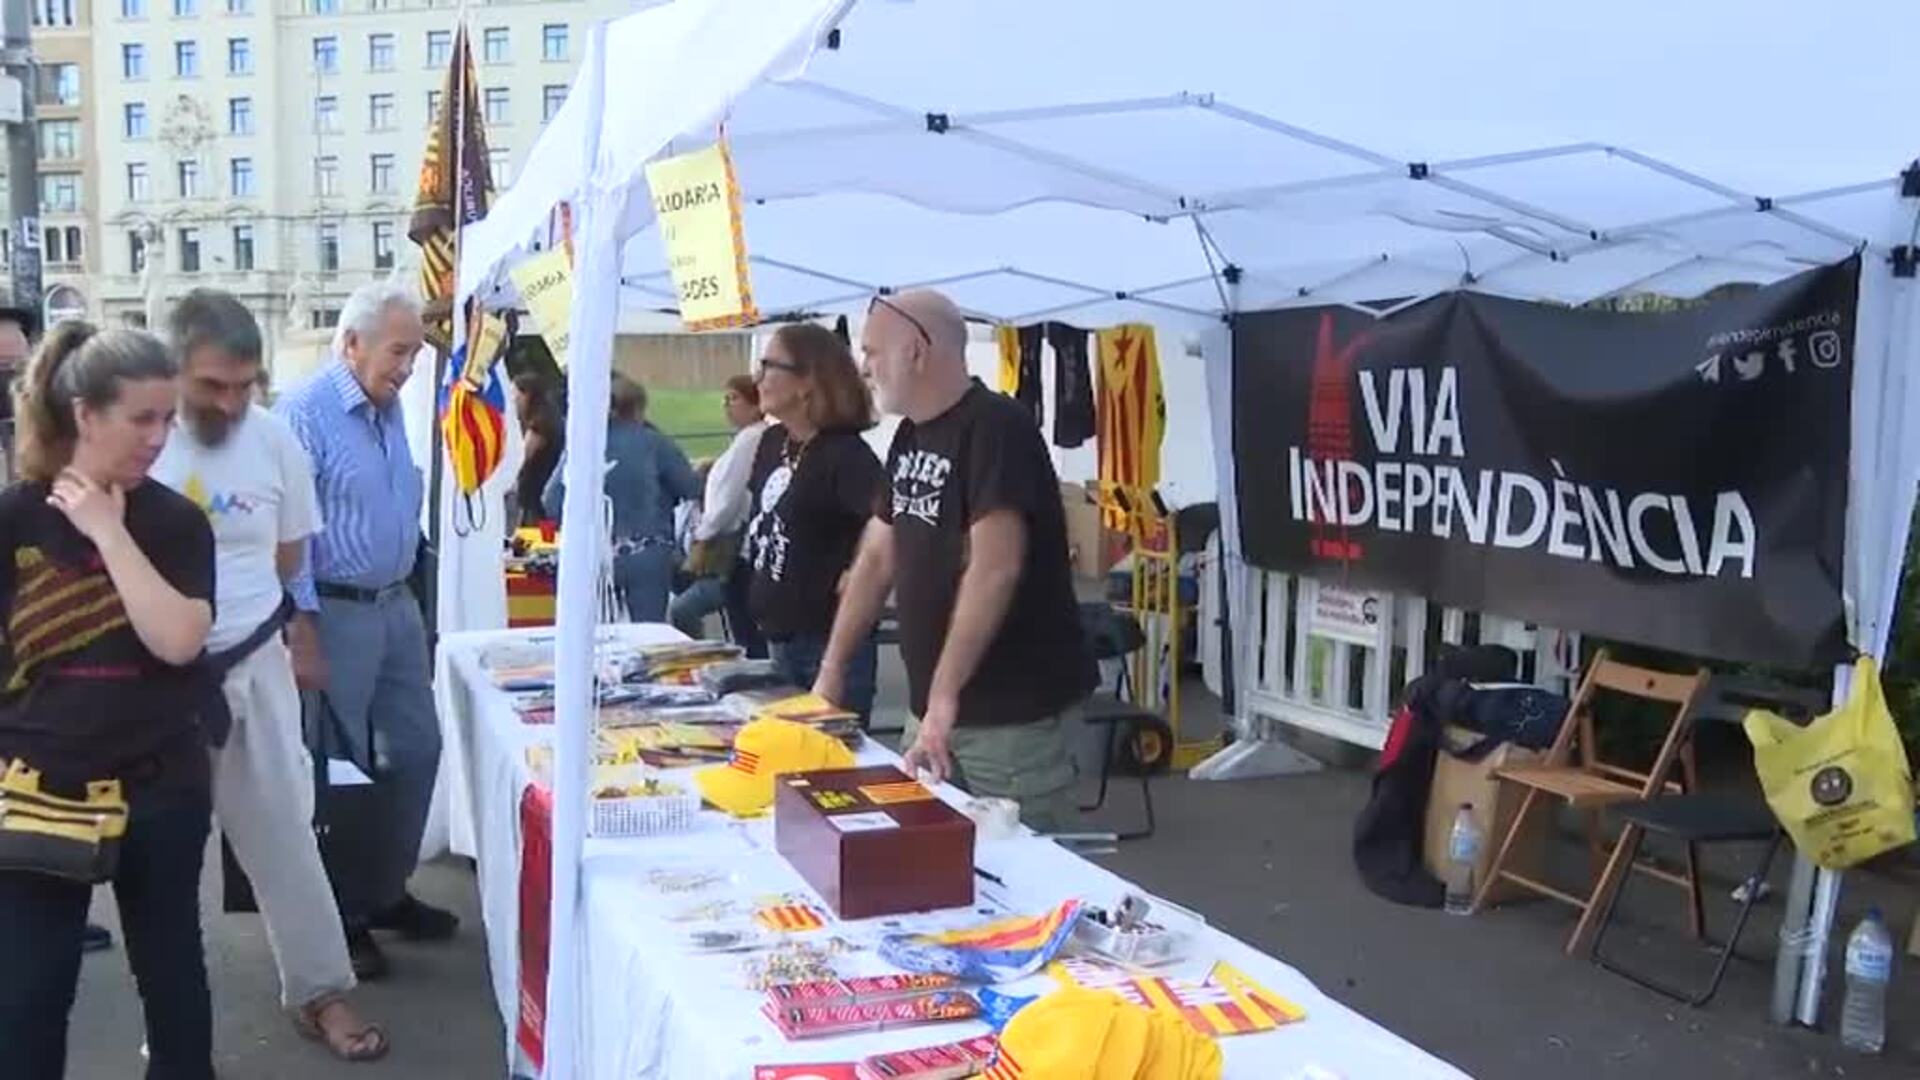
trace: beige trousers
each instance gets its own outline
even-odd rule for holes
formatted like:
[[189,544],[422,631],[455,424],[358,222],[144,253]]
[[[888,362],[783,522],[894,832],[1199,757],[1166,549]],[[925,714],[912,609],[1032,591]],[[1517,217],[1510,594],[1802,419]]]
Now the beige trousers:
[[214,803],[217,822],[252,884],[281,978],[283,1003],[291,1009],[355,986],[340,916],[312,826],[314,809],[313,766],[303,738],[301,704],[286,646],[277,638],[268,641],[229,672],[223,687],[234,721],[226,745],[213,752]]

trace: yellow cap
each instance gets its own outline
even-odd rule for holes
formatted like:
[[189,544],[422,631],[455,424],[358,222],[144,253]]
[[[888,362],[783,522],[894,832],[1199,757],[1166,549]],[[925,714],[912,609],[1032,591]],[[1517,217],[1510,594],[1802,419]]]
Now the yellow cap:
[[1143,1008],[1109,992],[1066,987],[1034,1002],[1017,1013],[1001,1033],[999,1058],[982,1080],[1220,1080],[1224,1063],[1218,1046],[1175,1014]]
[[726,764],[707,767],[696,774],[695,780],[705,800],[727,812],[743,818],[764,812],[773,803],[776,777],[781,774],[853,767],[856,763],[852,753],[842,742],[808,725],[780,719],[758,719],[744,726],[735,738],[731,760]]

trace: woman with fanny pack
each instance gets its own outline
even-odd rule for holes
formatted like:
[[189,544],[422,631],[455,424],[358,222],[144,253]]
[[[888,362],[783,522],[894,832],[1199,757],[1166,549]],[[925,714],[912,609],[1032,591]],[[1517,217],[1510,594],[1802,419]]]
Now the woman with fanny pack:
[[66,1028],[79,974],[82,932],[94,883],[113,882],[130,963],[143,1000],[149,1047],[147,1080],[211,1080],[211,1012],[199,917],[199,879],[210,819],[209,758],[198,714],[206,687],[195,666],[211,627],[215,545],[206,516],[194,503],[146,477],[170,433],[177,398],[175,358],[159,340],[140,330],[109,330],[71,321],[52,331],[29,365],[17,410],[20,481],[0,494],[0,808],[0,1047],[9,1079],[58,1080],[64,1073]]

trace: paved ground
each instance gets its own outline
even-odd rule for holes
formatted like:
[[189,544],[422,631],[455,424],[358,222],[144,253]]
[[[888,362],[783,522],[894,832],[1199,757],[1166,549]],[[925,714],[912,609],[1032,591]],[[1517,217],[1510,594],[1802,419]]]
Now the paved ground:
[[[1157,783],[1160,834],[1104,858],[1121,873],[1202,912],[1218,926],[1298,966],[1328,992],[1483,1080],[1599,1080],[1667,1076],[1704,1080],[1819,1077],[1883,1080],[1920,1076],[1920,978],[1903,971],[1894,987],[1891,1051],[1880,1061],[1846,1056],[1832,1035],[1770,1028],[1764,1019],[1770,964],[1736,964],[1720,997],[1705,1011],[1681,1008],[1559,951],[1570,922],[1564,910],[1539,904],[1500,910],[1470,921],[1394,907],[1367,895],[1350,868],[1347,837],[1369,785],[1363,771],[1331,771],[1307,777],[1216,785],[1171,778]],[[343,1075],[468,1080],[502,1076],[502,1030],[489,996],[470,873],[447,864],[423,871],[422,895],[461,910],[468,924],[450,948],[395,947],[395,979],[365,992],[366,1004],[394,1030],[397,1051],[386,1064],[348,1070],[300,1041],[279,1016],[271,961],[256,918],[208,916],[223,1076],[228,1080],[302,1080]],[[119,1080],[139,1076],[139,1010],[119,953],[89,959],[74,1023],[75,1080]],[[1881,880],[1854,887],[1847,900],[1849,926],[1868,895],[1889,906],[1902,941],[1912,916],[1914,888]],[[1683,939],[1663,930],[1641,929],[1622,939],[1669,963],[1697,959]],[[1748,932],[1749,952],[1770,956],[1776,904]],[[1634,910],[1647,915],[1678,908],[1671,890],[1652,888]],[[1118,818],[1135,812],[1135,789],[1121,787],[1108,811]]]

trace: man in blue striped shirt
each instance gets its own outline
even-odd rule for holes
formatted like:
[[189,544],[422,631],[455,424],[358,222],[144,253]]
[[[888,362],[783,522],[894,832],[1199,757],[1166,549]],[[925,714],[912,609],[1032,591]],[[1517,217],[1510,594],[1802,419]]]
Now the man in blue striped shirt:
[[363,286],[350,296],[336,329],[332,357],[308,383],[284,397],[278,408],[313,462],[322,526],[310,542],[306,566],[289,584],[295,603],[317,630],[317,648],[295,658],[303,686],[323,691],[355,760],[376,765],[394,817],[379,837],[352,837],[354,843],[377,845],[331,867],[355,971],[363,980],[381,977],[389,964],[370,931],[391,930],[413,940],[444,940],[458,928],[455,916],[418,901],[409,892],[442,749],[430,684],[428,646],[421,612],[408,587],[420,539],[423,481],[411,455],[398,398],[424,340],[419,300],[404,286],[384,281]]

